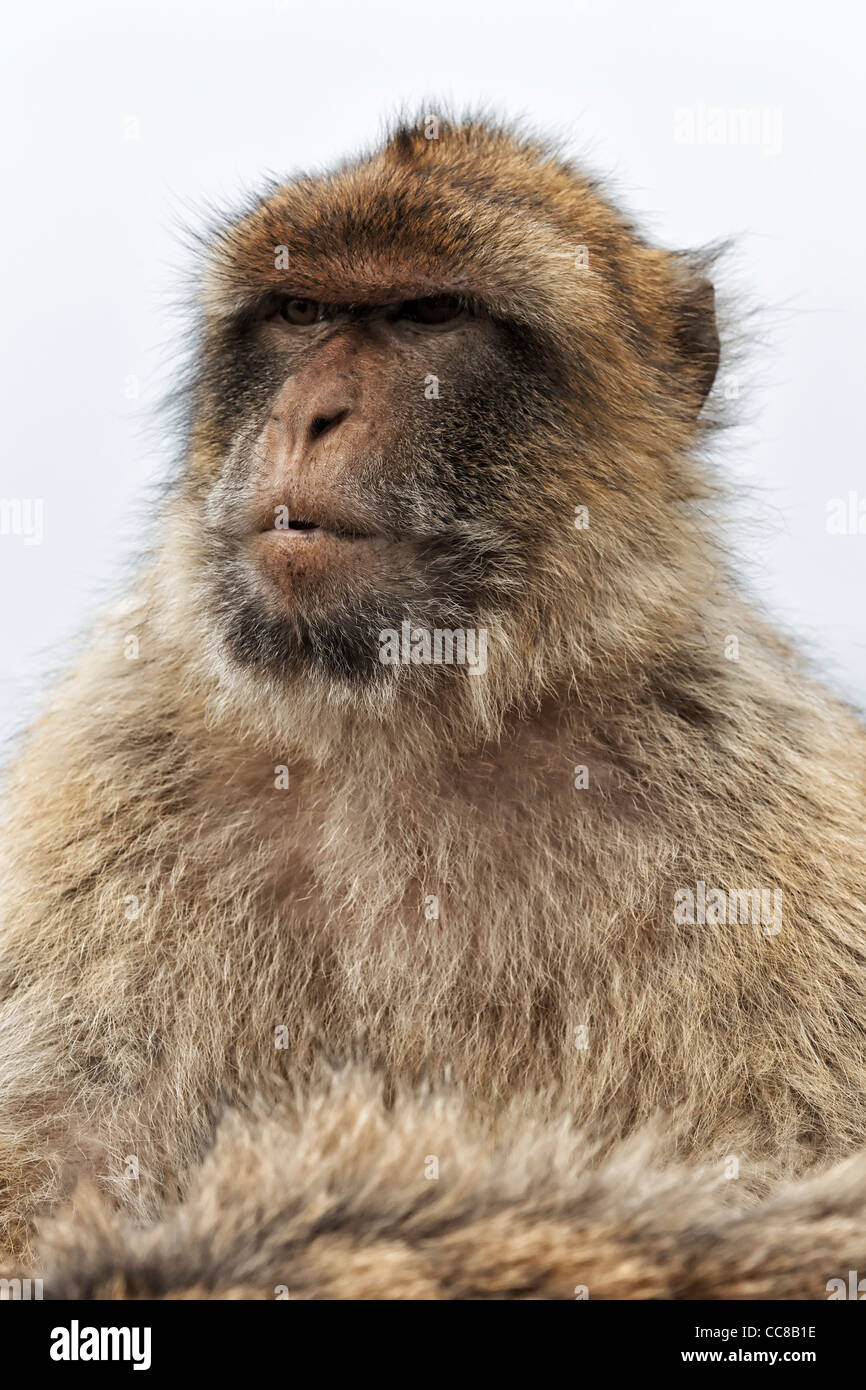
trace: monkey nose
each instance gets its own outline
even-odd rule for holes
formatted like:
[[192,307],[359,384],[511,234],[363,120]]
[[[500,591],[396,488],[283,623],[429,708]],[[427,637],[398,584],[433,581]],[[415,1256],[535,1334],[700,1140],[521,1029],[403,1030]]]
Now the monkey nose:
[[335,407],[328,410],[318,410],[308,419],[304,435],[304,442],[309,445],[337,429],[348,416],[350,412],[348,407]]

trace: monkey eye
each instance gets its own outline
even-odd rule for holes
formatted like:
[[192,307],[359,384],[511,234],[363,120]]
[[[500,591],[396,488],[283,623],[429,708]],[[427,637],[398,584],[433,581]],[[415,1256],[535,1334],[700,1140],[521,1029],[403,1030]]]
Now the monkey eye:
[[280,316],[288,323],[298,326],[307,326],[319,321],[324,317],[324,305],[316,301],[300,298],[285,298],[280,301],[279,312]]
[[399,316],[425,325],[439,325],[460,317],[465,307],[462,300],[456,296],[439,295],[408,301],[401,305]]

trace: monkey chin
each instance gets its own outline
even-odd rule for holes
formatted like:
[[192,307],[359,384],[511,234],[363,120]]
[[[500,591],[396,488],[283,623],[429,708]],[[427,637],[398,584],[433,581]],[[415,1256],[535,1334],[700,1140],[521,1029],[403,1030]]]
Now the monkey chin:
[[355,685],[377,683],[384,677],[378,655],[379,631],[401,608],[418,570],[411,548],[383,537],[331,530],[319,525],[303,529],[267,530],[255,536],[249,544],[250,571],[260,610],[254,619],[247,604],[240,620],[233,616],[230,629],[232,652],[247,664],[264,665],[283,674],[311,671]]
[[389,543],[378,538],[348,539],[325,534],[312,539],[308,533],[272,532],[254,538],[245,562],[222,567],[216,577],[219,628],[230,660],[249,672],[295,685],[313,682],[340,700],[363,692],[370,697],[376,692],[387,701],[398,674],[380,661],[381,630],[398,627],[407,615],[407,590],[416,586],[393,583],[393,568],[386,562]]
[[[514,586],[507,582],[512,552],[486,526],[431,535],[397,532],[396,518],[379,509],[389,528],[370,534],[348,531],[348,518],[327,524],[268,529],[238,525],[229,512],[215,524],[199,529],[180,523],[171,552],[177,558],[167,569],[166,597],[188,637],[187,654],[217,697],[229,699],[236,711],[260,712],[266,700],[272,727],[298,724],[298,710],[367,713],[377,722],[390,719],[399,703],[443,707],[469,699],[475,707],[489,681],[478,679],[483,664],[475,650],[476,630],[487,628]],[[449,629],[472,648],[464,665],[458,649],[451,665],[447,650],[440,662],[406,652],[405,625],[431,633],[431,647]],[[486,575],[479,580],[480,557],[486,559]]]

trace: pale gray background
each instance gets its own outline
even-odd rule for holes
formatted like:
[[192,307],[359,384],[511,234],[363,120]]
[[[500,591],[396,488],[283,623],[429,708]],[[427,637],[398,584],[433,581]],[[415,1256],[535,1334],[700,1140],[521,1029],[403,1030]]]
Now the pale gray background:
[[[2,21],[3,239],[2,496],[44,498],[47,531],[41,547],[1,536],[0,735],[16,729],[32,708],[47,671],[63,664],[91,613],[120,589],[127,561],[146,531],[154,486],[166,468],[167,448],[148,424],[159,392],[172,375],[171,345],[180,327],[171,307],[186,259],[176,225],[256,184],[262,174],[324,164],[374,137],[382,119],[399,104],[488,103],[562,135],[593,169],[611,174],[626,203],[664,245],[685,246],[736,236],[735,283],[768,311],[735,408],[752,423],[726,443],[721,458],[751,524],[731,526],[731,542],[748,558],[753,590],[805,641],[830,680],[861,704],[866,703],[866,535],[830,536],[825,529],[827,501],[866,485],[862,439],[866,105],[862,72],[866,7],[858,1],[732,0],[577,1],[453,0],[338,0],[142,0],[142,4],[11,2]],[[782,148],[677,143],[674,113],[701,105],[782,113]]]

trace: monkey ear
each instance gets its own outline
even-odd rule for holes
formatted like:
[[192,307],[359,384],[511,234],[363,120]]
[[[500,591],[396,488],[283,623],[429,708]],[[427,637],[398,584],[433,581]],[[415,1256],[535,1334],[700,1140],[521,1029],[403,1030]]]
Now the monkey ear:
[[679,360],[687,368],[690,384],[698,398],[698,408],[703,404],[715,380],[720,358],[720,343],[715,314],[715,293],[712,283],[704,277],[691,277],[688,284],[678,287],[674,335],[675,346]]

